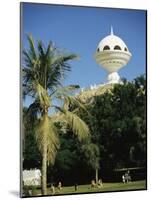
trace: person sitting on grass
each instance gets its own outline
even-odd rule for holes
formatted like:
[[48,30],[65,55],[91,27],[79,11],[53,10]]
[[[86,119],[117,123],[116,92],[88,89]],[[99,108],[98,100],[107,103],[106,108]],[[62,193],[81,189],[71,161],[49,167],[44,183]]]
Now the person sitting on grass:
[[58,189],[59,191],[62,190],[62,184],[60,180],[58,184]]
[[97,185],[99,189],[100,188],[103,187],[103,183],[101,177],[98,181]]
[[125,173],[125,182],[127,183],[131,182],[131,178],[129,170]]
[[97,187],[96,186],[95,180],[92,180],[91,183],[91,188]]
[[131,183],[131,177],[129,169],[127,172],[128,176],[127,178],[129,183],[130,181]]
[[55,193],[55,188],[53,184],[51,184],[51,192],[53,196]]

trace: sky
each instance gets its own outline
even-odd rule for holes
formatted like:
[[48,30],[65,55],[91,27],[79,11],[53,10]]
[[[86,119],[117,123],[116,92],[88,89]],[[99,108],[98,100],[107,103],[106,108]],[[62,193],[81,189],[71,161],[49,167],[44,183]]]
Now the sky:
[[[71,70],[64,81],[64,85],[75,84],[79,84],[81,88],[87,88],[91,85],[103,83],[106,81],[107,72],[97,64],[94,58],[94,54],[100,41],[106,36],[110,34],[111,25],[113,28],[114,34],[120,37],[126,44],[132,55],[131,59],[128,64],[119,71],[119,75],[131,81],[138,76],[145,73],[146,69],[146,11],[142,10],[115,9],[109,8],[82,7],[44,4],[40,4],[22,3],[21,22],[22,28],[21,32],[23,40],[21,41],[23,48],[28,48],[28,46],[26,34],[32,34],[35,40],[41,40],[47,45],[49,41],[53,41],[57,47],[68,53],[74,53],[80,56],[80,59],[75,61],[70,62],[71,66]],[[30,103],[30,99],[28,98],[25,103],[27,105]]]

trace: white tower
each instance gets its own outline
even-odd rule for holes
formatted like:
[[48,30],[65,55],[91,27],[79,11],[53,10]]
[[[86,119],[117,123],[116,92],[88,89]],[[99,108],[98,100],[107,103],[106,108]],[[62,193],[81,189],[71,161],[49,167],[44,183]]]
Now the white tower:
[[107,76],[108,83],[120,83],[120,77],[118,74],[118,70],[125,66],[127,64],[131,57],[132,56],[123,40],[118,37],[114,35],[112,27],[111,28],[111,34],[102,39],[99,44],[96,52],[95,55],[96,62],[102,67],[108,71],[108,78]]

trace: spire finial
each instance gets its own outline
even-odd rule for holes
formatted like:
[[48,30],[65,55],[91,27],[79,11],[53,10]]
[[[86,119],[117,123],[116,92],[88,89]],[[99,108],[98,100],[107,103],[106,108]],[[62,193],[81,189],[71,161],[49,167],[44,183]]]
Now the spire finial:
[[113,31],[113,27],[111,25],[111,35],[114,35]]

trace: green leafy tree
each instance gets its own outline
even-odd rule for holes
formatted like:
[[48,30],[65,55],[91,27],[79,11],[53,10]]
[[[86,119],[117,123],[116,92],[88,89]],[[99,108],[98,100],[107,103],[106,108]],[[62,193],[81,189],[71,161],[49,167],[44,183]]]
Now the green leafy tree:
[[[23,154],[23,168],[29,169],[31,168],[40,167],[40,164],[41,158],[39,150],[34,136],[34,127],[31,125],[30,120],[34,121],[34,122],[36,126],[36,119],[34,120],[29,117],[27,117],[28,113],[28,108],[24,107],[23,108],[23,136],[22,134],[23,142],[23,150],[22,148]],[[34,117],[32,116],[31,116],[32,118]]]
[[98,171],[100,168],[99,162],[100,160],[100,154],[99,149],[97,145],[92,143],[93,142],[89,142],[85,144],[83,144],[82,148],[82,152],[83,152],[85,156],[84,156],[86,160],[85,161],[88,165],[89,166],[94,170],[95,170],[95,179],[97,184],[98,182]]
[[90,98],[89,94],[87,100],[87,94],[85,91],[85,100],[87,103],[87,108],[91,116],[92,117],[88,117],[85,113],[81,112],[80,113],[81,118],[88,124],[91,132],[91,139],[93,144],[97,145],[101,154],[100,161],[100,165],[101,173],[108,178],[109,174],[112,170],[116,168],[131,167],[144,167],[146,162],[146,79],[145,75],[141,75],[135,79],[131,82],[124,80],[123,84],[117,84],[110,88],[110,90],[100,94],[97,93],[96,95]]
[[[24,60],[23,73],[23,97],[30,96],[33,98],[33,103],[29,106],[28,111],[28,116],[36,116],[37,120],[37,123],[34,129],[37,143],[42,156],[42,165],[41,169],[42,173],[42,194],[45,195],[47,194],[47,165],[53,165],[55,161],[56,155],[60,145],[58,135],[59,131],[55,123],[61,120],[65,122],[68,126],[76,134],[80,141],[87,137],[89,134],[89,129],[87,125],[78,117],[76,113],[69,111],[69,103],[78,106],[82,106],[77,99],[73,98],[72,96],[68,96],[68,93],[76,89],[78,86],[70,86],[63,88],[61,83],[65,76],[66,72],[70,71],[71,68],[67,61],[69,61],[77,58],[77,56],[73,54],[65,54],[61,52],[50,42],[46,48],[41,41],[37,41],[37,49],[35,46],[33,38],[31,36],[27,36],[29,44],[29,49],[23,51]],[[60,104],[54,105],[55,100],[56,98],[60,100]],[[54,116],[56,109],[58,114]]]

